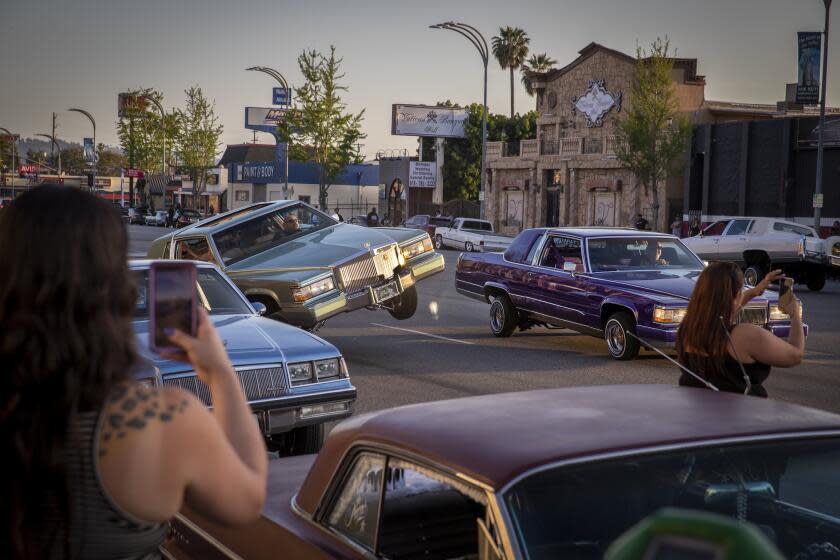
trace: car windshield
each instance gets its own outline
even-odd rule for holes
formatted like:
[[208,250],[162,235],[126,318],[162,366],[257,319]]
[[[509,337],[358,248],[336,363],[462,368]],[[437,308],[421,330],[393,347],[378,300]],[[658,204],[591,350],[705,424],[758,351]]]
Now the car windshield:
[[840,548],[840,447],[837,439],[825,439],[711,447],[616,459],[546,470],[524,478],[503,496],[512,520],[514,534],[530,560],[557,558],[603,558],[607,547],[626,530],[661,508],[672,507],[719,514],[754,524],[773,541],[786,558],[801,557],[814,542]]
[[302,203],[296,203],[239,224],[234,225],[213,236],[216,246],[225,265],[229,265],[257,254],[275,246],[282,244],[306,234],[337,224],[336,220]]
[[700,270],[704,267],[701,261],[677,239],[666,237],[659,238],[653,237],[616,237],[612,238],[600,238],[587,240],[591,272],[598,272],[624,270],[681,269]]
[[[197,278],[199,302],[207,309],[210,315],[247,314],[252,314],[252,311],[242,297],[216,270],[205,268],[198,268]],[[137,303],[133,317],[138,320],[148,319],[148,269],[131,270],[137,289]]]

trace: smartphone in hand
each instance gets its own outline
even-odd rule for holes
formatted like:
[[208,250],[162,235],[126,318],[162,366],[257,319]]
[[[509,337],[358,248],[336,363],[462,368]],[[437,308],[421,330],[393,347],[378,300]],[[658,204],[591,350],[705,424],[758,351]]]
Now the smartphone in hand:
[[165,351],[178,351],[164,331],[169,328],[178,329],[192,336],[196,336],[197,326],[197,272],[194,263],[174,261],[168,261],[151,263],[149,277],[149,307],[150,325],[149,346],[152,351],[158,353]]
[[792,278],[781,278],[779,281],[779,304],[783,306],[787,305],[791,302],[793,295],[792,287],[794,282]]

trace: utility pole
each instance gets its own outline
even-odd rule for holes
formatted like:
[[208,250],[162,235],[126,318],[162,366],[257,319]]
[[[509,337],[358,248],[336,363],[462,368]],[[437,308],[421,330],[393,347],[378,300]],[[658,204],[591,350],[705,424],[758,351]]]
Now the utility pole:
[[[56,114],[54,111],[52,114],[52,129],[51,136],[53,139],[53,143],[54,143],[56,127]],[[54,147],[55,146],[51,145],[51,163],[54,164],[55,162]]]
[[819,237],[821,226],[821,205],[817,207],[816,198],[822,194],[823,170],[824,144],[823,140],[825,124],[827,74],[828,45],[829,33],[829,18],[830,8],[832,0],[823,0],[825,7],[825,20],[823,46],[823,60],[819,125],[817,149],[816,178],[815,182],[814,227]]
[[[129,118],[129,134],[128,151],[129,169],[134,169],[134,142],[135,141],[133,133],[133,118]],[[133,209],[135,200],[134,191],[134,178],[132,173],[129,177],[129,207]]]

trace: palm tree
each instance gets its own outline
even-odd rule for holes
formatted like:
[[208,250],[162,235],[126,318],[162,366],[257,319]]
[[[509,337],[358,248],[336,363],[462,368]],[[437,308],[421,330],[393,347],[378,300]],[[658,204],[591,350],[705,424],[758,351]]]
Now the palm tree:
[[553,69],[557,62],[545,53],[531,54],[530,58],[522,66],[522,74],[521,81],[529,96],[534,96],[534,91],[531,80],[531,74],[536,73],[544,73]]
[[492,49],[495,57],[499,63],[501,68],[510,70],[511,105],[509,110],[512,118],[514,115],[514,71],[519,68],[525,61],[528,55],[530,39],[523,29],[518,28],[506,27],[500,29],[499,35],[492,38]]

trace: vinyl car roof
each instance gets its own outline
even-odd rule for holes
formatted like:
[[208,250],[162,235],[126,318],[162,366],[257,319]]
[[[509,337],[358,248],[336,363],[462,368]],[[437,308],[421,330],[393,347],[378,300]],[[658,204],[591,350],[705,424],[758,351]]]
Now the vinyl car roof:
[[353,449],[374,446],[416,456],[499,491],[528,471],[558,462],[671,445],[690,445],[708,441],[755,436],[778,436],[795,433],[818,432],[840,436],[840,415],[773,400],[676,386],[676,376],[673,385],[634,385],[582,387],[499,394],[411,405],[353,417],[341,423],[332,431],[297,495],[297,504],[305,511],[314,513],[345,455]]
[[567,234],[582,238],[603,237],[626,237],[630,236],[638,238],[641,237],[675,237],[671,235],[655,231],[640,230],[632,228],[616,228],[594,227],[575,227],[571,228],[545,228],[546,232],[557,234]]

